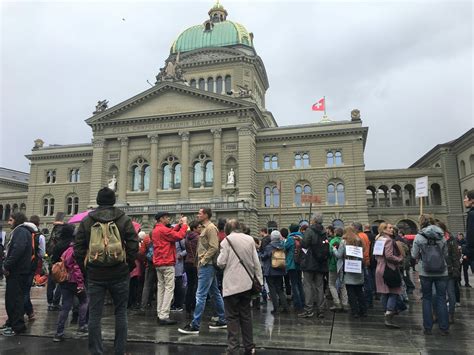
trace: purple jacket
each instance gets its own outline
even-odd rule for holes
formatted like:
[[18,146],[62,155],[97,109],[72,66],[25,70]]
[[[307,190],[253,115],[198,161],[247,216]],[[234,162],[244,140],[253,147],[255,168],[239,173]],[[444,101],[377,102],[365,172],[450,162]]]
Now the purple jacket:
[[84,278],[80,268],[74,258],[74,252],[73,245],[70,245],[64,252],[61,256],[64,262],[65,267],[68,272],[68,282],[77,284],[77,288],[84,289]]

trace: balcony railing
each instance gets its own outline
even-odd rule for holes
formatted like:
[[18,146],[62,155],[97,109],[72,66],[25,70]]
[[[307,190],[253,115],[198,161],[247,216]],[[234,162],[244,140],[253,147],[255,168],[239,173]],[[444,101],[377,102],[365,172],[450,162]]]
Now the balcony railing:
[[166,204],[147,205],[131,206],[124,206],[119,208],[128,214],[154,214],[160,211],[165,211],[173,213],[197,213],[200,208],[206,207],[210,208],[214,211],[252,210],[249,203],[245,201],[239,201],[237,202],[222,202],[200,203],[188,203]]

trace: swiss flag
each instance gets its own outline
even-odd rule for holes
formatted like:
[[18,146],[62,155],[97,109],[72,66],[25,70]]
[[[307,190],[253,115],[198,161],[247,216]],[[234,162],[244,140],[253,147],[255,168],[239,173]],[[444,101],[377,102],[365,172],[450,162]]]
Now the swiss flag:
[[312,105],[312,110],[315,111],[324,111],[325,109],[325,98],[323,98],[319,100],[319,101]]

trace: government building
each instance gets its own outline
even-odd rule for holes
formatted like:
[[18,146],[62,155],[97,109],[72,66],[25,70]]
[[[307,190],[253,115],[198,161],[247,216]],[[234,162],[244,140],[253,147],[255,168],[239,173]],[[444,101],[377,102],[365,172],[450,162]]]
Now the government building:
[[264,63],[253,44],[253,34],[242,25],[229,19],[226,9],[217,2],[209,11],[206,21],[183,31],[171,45],[170,53],[157,76],[155,85],[142,93],[132,93],[129,99],[110,107],[106,101],[98,102],[94,114],[85,121],[92,128],[92,144],[48,145],[38,138],[28,156],[31,169],[29,174],[0,168],[0,216],[5,227],[9,213],[21,209],[29,215],[38,214],[46,225],[51,224],[57,211],[63,211],[70,216],[94,206],[97,192],[101,187],[108,186],[116,190],[118,205],[148,231],[153,225],[155,212],[168,211],[178,218],[182,213],[193,219],[200,207],[212,207],[214,218],[238,218],[250,226],[254,235],[259,227],[278,228],[309,219],[310,210],[309,195],[313,196],[312,211],[324,212],[325,224],[342,225],[349,222],[376,223],[386,221],[399,225],[408,233],[416,232],[420,206],[415,194],[415,178],[428,176],[430,196],[424,198],[424,211],[444,220],[453,232],[464,231],[463,191],[474,188],[474,133],[472,129],[454,141],[438,145],[407,169],[365,171],[364,152],[368,134],[358,110],[348,110],[346,121],[332,121],[325,119],[318,123],[280,127],[264,102],[269,80]]

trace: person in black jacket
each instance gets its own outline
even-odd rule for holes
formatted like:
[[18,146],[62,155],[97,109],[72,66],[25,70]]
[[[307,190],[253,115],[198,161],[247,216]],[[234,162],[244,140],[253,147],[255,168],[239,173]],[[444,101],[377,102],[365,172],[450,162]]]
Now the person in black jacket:
[[79,226],[74,243],[74,253],[76,261],[80,267],[84,269],[84,262],[87,256],[91,234],[91,228],[97,222],[103,223],[114,222],[118,228],[126,256],[126,263],[122,262],[109,266],[94,265],[88,261],[86,269],[88,281],[89,311],[89,351],[93,354],[102,354],[103,350],[101,330],[101,319],[106,291],[109,291],[113,299],[115,310],[115,339],[114,344],[115,354],[124,354],[127,337],[127,310],[129,291],[129,273],[133,270],[138,251],[138,238],[130,218],[121,210],[113,206],[116,201],[115,193],[112,189],[105,187],[98,191],[96,202],[100,206],[94,211],[90,212],[88,216],[83,219]]
[[325,230],[322,224],[323,216],[321,213],[315,213],[311,219],[311,223],[310,227],[306,229],[302,242],[302,248],[308,251],[303,256],[302,261],[300,265],[303,272],[303,286],[305,301],[304,312],[299,314],[298,317],[308,318],[313,316],[313,304],[316,303],[317,317],[324,318],[325,299],[324,298],[324,274],[328,272],[329,244]]
[[469,209],[467,213],[466,230],[466,243],[463,249],[463,254],[467,257],[469,264],[471,267],[471,272],[474,272],[474,189],[467,192],[464,198],[464,205],[466,209]]
[[[65,215],[64,212],[57,212],[53,223],[53,227],[51,231],[50,235],[46,244],[46,253],[50,256],[54,253],[54,248],[58,242],[60,238],[61,232],[64,225],[64,219]],[[52,277],[48,277],[47,292],[48,311],[57,311],[61,309],[60,305],[61,295],[61,291],[59,285],[56,285]],[[51,261],[48,266],[49,268],[49,274],[51,274],[51,268],[53,263]]]
[[3,267],[6,278],[5,305],[6,311],[8,318],[5,324],[1,327],[4,336],[13,336],[24,332],[26,329],[24,318],[24,290],[28,282],[28,278],[31,271],[32,243],[31,230],[23,224],[27,221],[27,217],[21,212],[15,212],[9,218],[8,223],[12,230],[10,239],[7,248],[7,252]]

